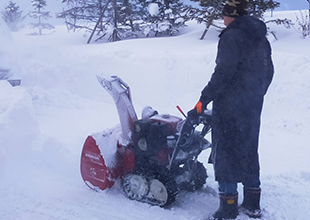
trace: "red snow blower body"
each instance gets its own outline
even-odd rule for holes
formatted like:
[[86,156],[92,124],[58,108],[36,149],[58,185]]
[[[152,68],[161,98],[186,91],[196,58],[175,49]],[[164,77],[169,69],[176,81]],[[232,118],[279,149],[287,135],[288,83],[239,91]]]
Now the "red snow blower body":
[[[174,202],[179,191],[184,189],[193,191],[200,188],[205,184],[207,176],[206,170],[202,163],[198,161],[198,155],[204,150],[211,146],[210,142],[203,137],[211,130],[210,124],[211,116],[211,112],[207,112],[203,114],[193,117],[189,114],[186,120],[167,114],[160,114],[150,107],[146,107],[142,113],[142,119],[138,119],[132,104],[130,89],[128,85],[118,77],[115,76],[108,78],[97,77],[100,83],[113,98],[117,109],[120,120],[120,129],[114,129],[100,133],[88,136],[83,147],[80,167],[83,180],[92,190],[104,190],[113,186],[116,180],[120,178],[124,193],[128,198],[142,202],[160,206],[165,206]],[[200,124],[204,124],[201,132],[194,129]]]

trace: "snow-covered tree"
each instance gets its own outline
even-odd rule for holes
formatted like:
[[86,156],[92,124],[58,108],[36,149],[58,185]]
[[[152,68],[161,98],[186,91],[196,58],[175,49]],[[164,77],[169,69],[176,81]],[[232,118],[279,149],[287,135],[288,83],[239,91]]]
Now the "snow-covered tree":
[[84,0],[63,0],[62,3],[66,4],[66,10],[64,10],[56,16],[59,18],[64,18],[67,26],[69,30],[84,29],[92,33],[91,37],[96,33],[98,39],[103,37],[107,35],[113,42],[120,39],[118,32],[118,24],[117,19],[119,18],[121,6],[120,8],[121,1],[117,0],[96,0],[92,1]]
[[117,14],[119,16],[115,19],[120,23],[120,25],[126,29],[125,34],[126,32],[126,36],[123,37],[125,38],[138,37],[141,35],[145,22],[146,19],[148,15],[148,11],[145,2],[142,0],[124,0]]
[[[200,23],[205,23],[206,27],[200,39],[204,38],[211,25],[216,26],[215,21],[218,20],[222,19],[222,13],[223,7],[225,4],[226,0],[190,0],[194,2],[199,2],[200,7],[199,8],[195,8],[189,7],[188,12],[188,16],[192,19],[196,20]],[[249,14],[251,15],[262,19],[262,16],[265,11],[269,9],[273,10],[281,4],[272,0],[249,0]]]
[[143,36],[148,36],[153,32],[155,36],[159,33],[166,33],[173,34],[180,27],[184,24],[184,20],[181,19],[180,0],[165,0],[161,1],[139,0],[96,0],[92,1],[82,0],[63,0],[62,2],[67,5],[65,10],[57,15],[58,18],[64,18],[69,30],[84,29],[91,32],[91,36],[88,41],[89,42],[96,33],[97,40],[106,37],[111,41],[115,41],[123,39]]
[[271,0],[249,0],[249,14],[254,16],[255,17],[262,19],[263,17],[264,12],[268,10],[268,9],[273,10],[281,5],[279,4],[281,3]]
[[309,4],[309,18],[310,16],[310,0],[306,0]]
[[139,0],[112,0],[111,4],[107,7],[107,12],[103,18],[104,23],[105,22],[106,26],[103,32],[109,34],[109,40],[114,41],[131,38],[140,37],[142,32],[143,26],[145,23],[145,19],[147,16],[147,11],[143,1]]
[[190,19],[197,20],[198,23],[205,23],[206,27],[200,39],[203,40],[208,31],[211,26],[212,25],[216,25],[215,22],[217,20],[222,19],[222,10],[224,5],[226,1],[224,0],[190,0],[195,2],[199,2],[200,7],[198,8],[191,8],[191,6],[188,10],[188,15]]
[[186,11],[187,7],[179,0],[155,0],[151,1],[145,1],[148,3],[149,11],[148,24],[149,34],[151,30],[154,32],[156,37],[159,34],[165,34],[172,35],[178,32],[179,28],[184,27],[185,23],[188,19],[186,15]]
[[19,6],[15,5],[17,4],[9,0],[9,2],[5,7],[3,11],[1,12],[3,20],[5,21],[11,31],[17,31],[18,29],[18,23],[22,21],[24,18],[25,17],[22,17],[22,13],[24,12],[19,10]]
[[123,7],[122,6],[122,1],[118,0],[96,0],[92,1],[84,0],[63,0],[62,2],[67,5],[65,10],[57,15],[58,18],[64,18],[67,26],[69,30],[85,29],[89,32],[92,32],[91,37],[95,34],[97,35],[97,39],[107,36],[112,41],[116,41],[121,39],[120,33],[126,31],[120,31],[125,27],[120,27],[123,22],[119,19],[121,19],[121,13],[124,18],[124,12],[129,10],[128,5]]
[[99,18],[103,13],[103,9],[105,8],[106,4],[111,2],[111,0],[96,0],[92,1],[84,0],[61,0],[64,5],[63,12],[57,14],[56,18],[64,18],[67,26],[68,30],[72,30],[74,31],[80,29],[85,29],[90,30],[92,29],[91,24],[96,23]]
[[48,11],[44,11],[44,7],[47,6],[46,0],[32,0],[31,3],[34,8],[34,11],[30,12],[29,15],[31,17],[35,19],[39,19],[37,23],[32,23],[33,28],[38,28],[39,32],[39,33],[37,34],[42,35],[42,30],[46,29],[49,30],[54,29],[54,26],[48,23],[45,23],[41,20],[46,20],[51,17]]

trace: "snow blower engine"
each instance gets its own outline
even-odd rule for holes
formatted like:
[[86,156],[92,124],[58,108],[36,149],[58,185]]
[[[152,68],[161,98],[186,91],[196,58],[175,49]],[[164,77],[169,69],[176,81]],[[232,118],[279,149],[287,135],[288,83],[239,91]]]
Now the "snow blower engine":
[[[202,163],[198,161],[198,155],[204,150],[211,146],[210,142],[203,137],[211,130],[211,111],[207,111],[202,114],[189,113],[185,120],[178,117],[167,114],[160,114],[151,107],[144,108],[142,112],[142,118],[138,120],[132,103],[130,89],[128,85],[117,76],[107,78],[97,77],[100,83],[113,98],[117,109],[120,121],[120,126],[110,130],[88,136],[84,144],[81,157],[81,174],[84,181],[90,188],[97,191],[112,187],[117,179],[121,179],[121,183],[125,194],[128,198],[142,202],[160,206],[166,206],[175,201],[177,195],[180,190],[188,190],[193,191],[201,188],[206,182],[207,175],[206,170]],[[201,130],[196,129],[200,123],[203,125]],[[179,109],[184,116],[186,115]]]

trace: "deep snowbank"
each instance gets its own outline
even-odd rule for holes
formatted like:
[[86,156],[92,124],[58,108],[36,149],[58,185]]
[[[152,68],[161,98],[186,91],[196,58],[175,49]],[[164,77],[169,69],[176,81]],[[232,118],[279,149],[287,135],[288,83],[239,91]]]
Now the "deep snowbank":
[[0,83],[0,152],[0,173],[3,174],[2,172],[7,168],[8,162],[12,161],[19,162],[25,154],[28,154],[31,150],[31,144],[33,140],[39,133],[39,125],[36,119],[31,97],[24,87],[13,87],[6,81],[1,80]]

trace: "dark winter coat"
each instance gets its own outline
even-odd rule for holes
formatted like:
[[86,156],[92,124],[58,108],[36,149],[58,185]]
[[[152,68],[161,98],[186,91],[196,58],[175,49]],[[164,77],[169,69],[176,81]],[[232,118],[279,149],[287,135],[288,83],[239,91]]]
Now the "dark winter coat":
[[211,159],[214,166],[216,180],[220,182],[239,182],[250,181],[254,178],[259,178],[258,142],[260,126],[260,119],[264,97],[273,77],[274,68],[271,58],[271,50],[270,45],[266,37],[266,25],[261,21],[249,16],[243,16],[235,19],[220,35],[215,70],[207,86],[203,89],[200,101],[205,105],[213,100],[212,148]]

